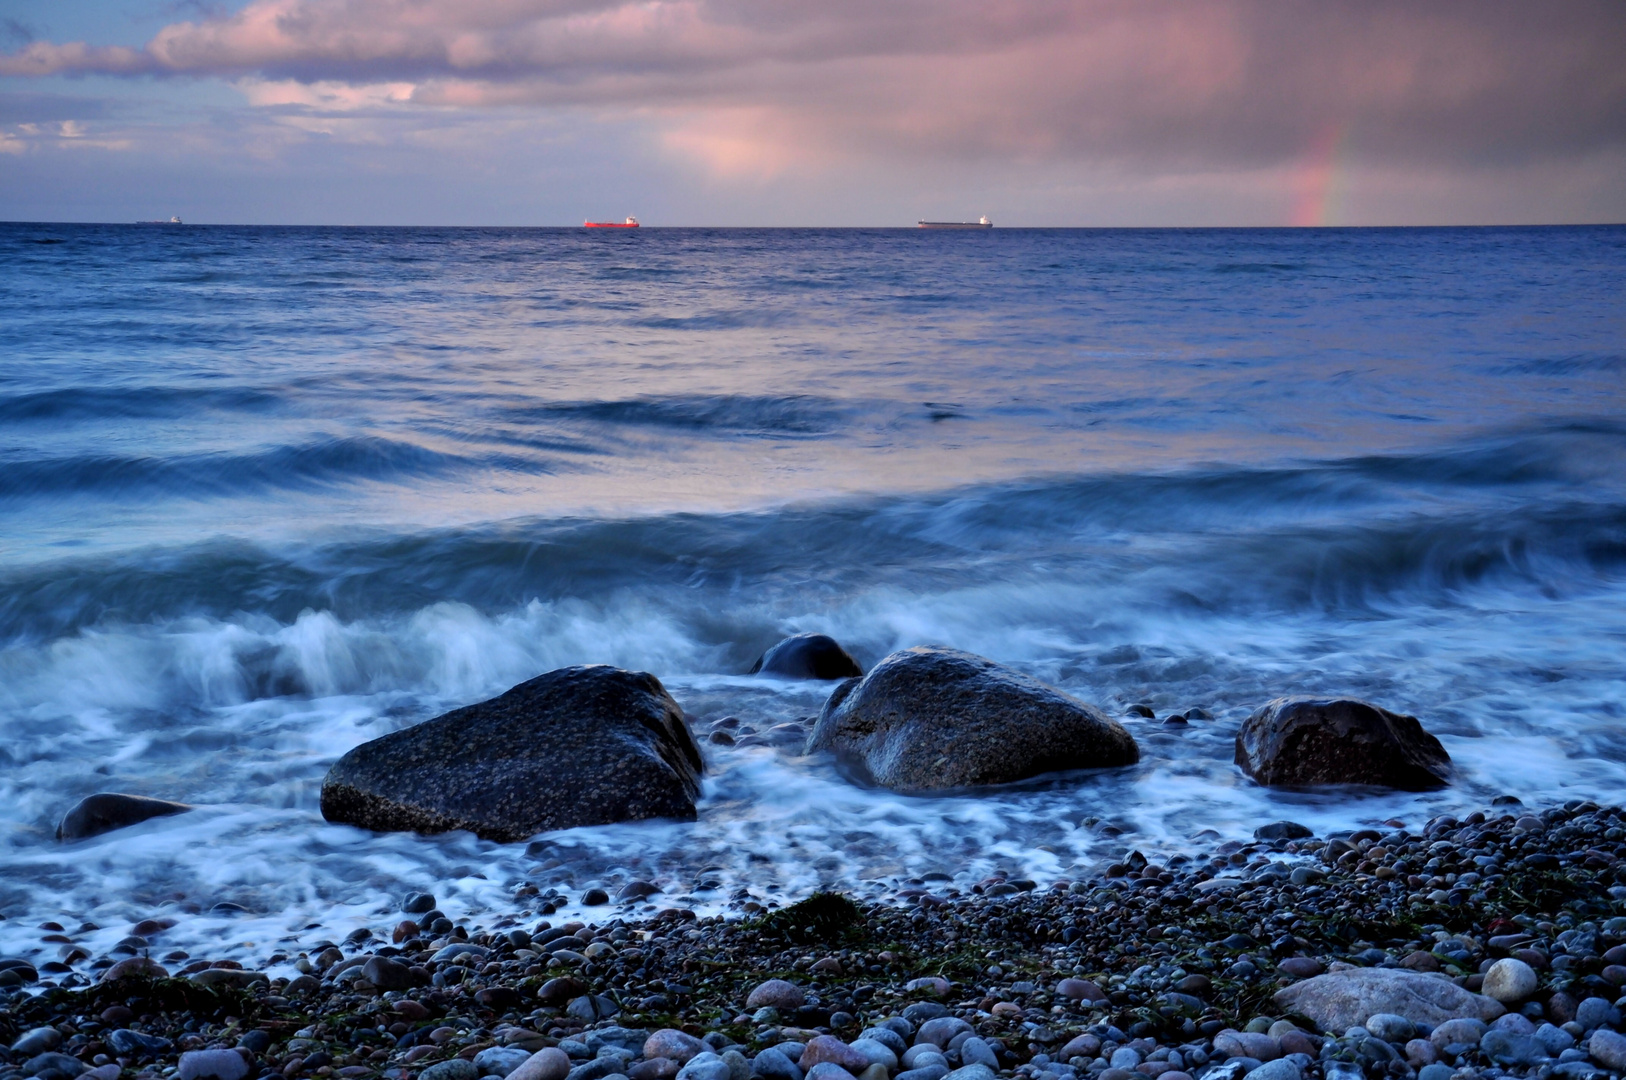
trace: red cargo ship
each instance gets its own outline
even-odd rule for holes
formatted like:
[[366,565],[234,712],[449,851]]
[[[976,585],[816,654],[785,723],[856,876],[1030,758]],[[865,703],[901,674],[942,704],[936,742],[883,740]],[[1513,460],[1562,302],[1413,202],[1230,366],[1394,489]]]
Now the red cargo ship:
[[584,227],[589,228],[635,228],[639,227],[639,223],[635,217],[629,216],[622,222],[598,222],[590,221],[584,222]]

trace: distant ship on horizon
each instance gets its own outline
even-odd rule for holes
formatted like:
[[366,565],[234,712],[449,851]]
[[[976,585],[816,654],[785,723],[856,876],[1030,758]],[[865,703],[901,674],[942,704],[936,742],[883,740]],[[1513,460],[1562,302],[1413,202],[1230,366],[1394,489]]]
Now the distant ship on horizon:
[[173,216],[167,220],[159,219],[135,222],[137,224],[160,225],[170,224],[177,225],[183,224],[182,220],[177,216]]
[[988,216],[984,215],[976,222],[962,222],[918,221],[918,227],[924,229],[985,229],[992,228],[992,223]]
[[636,228],[640,227],[636,218],[628,215],[623,222],[602,222],[588,221],[584,222],[584,228]]

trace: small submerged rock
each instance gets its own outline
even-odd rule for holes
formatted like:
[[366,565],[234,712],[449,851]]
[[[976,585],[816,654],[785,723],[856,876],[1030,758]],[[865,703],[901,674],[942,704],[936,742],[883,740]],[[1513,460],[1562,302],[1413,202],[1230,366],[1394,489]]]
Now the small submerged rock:
[[157,817],[177,815],[191,811],[193,807],[187,804],[140,796],[117,793],[98,793],[85,798],[68,811],[57,827],[56,838],[65,843],[89,838],[133,825]]
[[1253,834],[1255,839],[1264,840],[1291,840],[1308,838],[1313,835],[1312,830],[1299,823],[1285,820],[1270,823],[1255,829]]
[[755,663],[749,673],[802,679],[831,680],[863,676],[862,668],[834,638],[822,634],[804,633],[784,639],[767,650]]
[[1127,730],[1099,710],[1019,672],[976,655],[942,647],[922,646],[891,653],[862,678],[843,683],[832,693],[807,740],[806,751],[831,750],[882,786],[900,791],[926,791],[1005,783],[1063,769],[1115,767],[1139,761],[1138,747]]
[[115,963],[106,969],[101,976],[101,981],[105,983],[117,982],[122,979],[133,978],[159,979],[168,977],[168,971],[160,964],[144,956],[135,956]]

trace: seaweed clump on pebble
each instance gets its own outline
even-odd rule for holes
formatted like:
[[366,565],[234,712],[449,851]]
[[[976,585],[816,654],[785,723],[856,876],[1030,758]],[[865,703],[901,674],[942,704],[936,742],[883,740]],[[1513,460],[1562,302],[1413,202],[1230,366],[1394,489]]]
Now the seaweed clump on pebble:
[[765,936],[777,934],[796,944],[837,941],[863,925],[863,910],[847,897],[838,893],[820,891],[799,902],[760,917],[759,924]]

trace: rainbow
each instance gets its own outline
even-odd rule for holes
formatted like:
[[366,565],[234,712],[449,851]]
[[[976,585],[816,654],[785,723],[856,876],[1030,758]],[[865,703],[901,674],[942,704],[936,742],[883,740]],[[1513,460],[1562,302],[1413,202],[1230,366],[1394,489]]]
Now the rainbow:
[[1297,194],[1290,220],[1290,225],[1302,227],[1321,227],[1340,223],[1346,186],[1349,124],[1342,122],[1327,125],[1318,133],[1297,176]]

